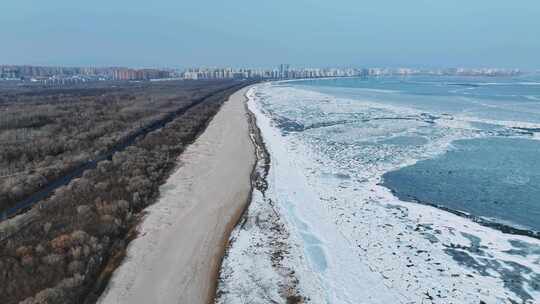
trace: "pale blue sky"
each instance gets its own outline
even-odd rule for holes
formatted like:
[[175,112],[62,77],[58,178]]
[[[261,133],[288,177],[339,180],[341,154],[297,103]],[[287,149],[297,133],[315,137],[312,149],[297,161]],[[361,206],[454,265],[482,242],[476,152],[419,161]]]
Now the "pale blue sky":
[[490,66],[540,69],[540,0],[534,0],[341,0],[326,1],[314,0],[213,0],[144,0],[97,0],[87,1],[65,0],[2,0],[0,6],[0,64],[87,65],[160,66],[252,66],[269,67],[283,62],[299,66]]

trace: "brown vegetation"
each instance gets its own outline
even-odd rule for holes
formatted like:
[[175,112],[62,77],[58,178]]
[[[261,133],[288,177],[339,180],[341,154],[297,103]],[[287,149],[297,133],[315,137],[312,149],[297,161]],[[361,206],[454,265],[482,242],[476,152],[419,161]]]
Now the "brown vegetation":
[[[115,153],[111,160],[101,161],[95,169],[85,171],[82,177],[72,180],[69,184],[57,190],[54,195],[37,206],[37,215],[26,227],[10,237],[0,241],[0,303],[92,303],[96,300],[114,269],[123,258],[127,242],[133,235],[133,228],[140,212],[157,198],[159,187],[175,165],[175,159],[184,149],[205,127],[227,97],[237,89],[229,83],[195,83],[189,86],[182,84],[159,85],[164,93],[150,85],[126,89],[125,93],[101,93],[87,99],[87,93],[51,104],[36,101],[34,107],[51,107],[51,112],[44,111],[41,117],[34,111],[22,120],[17,121],[18,126],[24,126],[49,135],[36,147],[1,148],[2,161],[8,156],[22,169],[37,171],[44,182],[49,176],[37,169],[46,164],[55,167],[54,174],[61,174],[67,168],[63,161],[89,157],[120,138],[139,124],[154,119],[165,109],[173,109],[187,105],[198,96],[216,92],[161,129],[150,133],[122,152]],[[15,123],[10,121],[6,130],[13,130]],[[110,101],[103,101],[103,94],[110,97]],[[30,186],[40,182],[30,181]],[[21,113],[26,112],[14,106]],[[24,162],[33,163],[31,167]]]
[[74,168],[113,148],[117,144],[141,128],[162,118],[169,113],[189,105],[195,99],[226,83],[207,85],[203,82],[199,83],[177,83],[159,83],[117,84],[106,86],[76,87],[63,89],[27,88],[16,88],[4,90],[0,94],[0,213],[25,198],[39,190],[52,181],[62,176]]

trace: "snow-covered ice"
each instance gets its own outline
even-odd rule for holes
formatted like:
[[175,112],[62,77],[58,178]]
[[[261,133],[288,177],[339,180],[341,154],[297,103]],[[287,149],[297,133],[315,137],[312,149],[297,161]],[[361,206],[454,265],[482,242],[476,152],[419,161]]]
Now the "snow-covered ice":
[[[401,201],[379,183],[384,173],[442,153],[450,148],[452,140],[479,137],[479,123],[493,123],[462,117],[437,116],[437,128],[430,128],[435,118],[409,108],[400,108],[366,101],[348,100],[280,84],[260,84],[249,91],[249,108],[255,115],[270,157],[270,169],[267,177],[268,189],[263,193],[255,188],[252,202],[242,224],[234,232],[228,255],[224,258],[216,303],[287,303],[287,297],[295,297],[296,301],[314,303],[512,303],[535,303],[540,300],[540,241],[529,237],[506,234],[445,211],[429,206]],[[388,150],[374,148],[373,143],[390,139],[401,141],[421,138],[428,143],[411,148],[390,144]],[[380,120],[391,121],[381,129]],[[363,124],[361,129],[354,127],[359,121]],[[328,141],[326,132],[334,132]],[[347,124],[347,128],[333,127]]]

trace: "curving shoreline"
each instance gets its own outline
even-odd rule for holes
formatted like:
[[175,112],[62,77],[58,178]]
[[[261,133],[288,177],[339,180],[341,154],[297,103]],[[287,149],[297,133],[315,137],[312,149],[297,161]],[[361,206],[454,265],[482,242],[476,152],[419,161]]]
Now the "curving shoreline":
[[[420,302],[434,298],[449,299],[462,303],[475,303],[504,301],[531,303],[538,298],[537,276],[538,240],[516,235],[509,235],[437,208],[400,201],[375,178],[353,183],[339,175],[340,170],[330,166],[329,158],[322,158],[298,137],[284,132],[275,118],[292,107],[301,107],[308,103],[314,102],[312,96],[294,95],[277,86],[264,88],[259,86],[253,93],[250,105],[257,103],[259,107],[253,109],[272,160],[268,181],[268,190],[263,196],[256,188],[247,219],[234,235],[234,242],[224,261],[216,303],[243,303],[247,300],[284,303],[288,300],[280,290],[290,282],[282,275],[292,268],[298,293],[316,303],[351,302],[361,298],[371,303]],[[286,234],[282,234],[272,214],[276,211],[284,219]],[[283,250],[275,248],[274,244],[283,245]],[[278,208],[270,207],[273,201]],[[275,235],[282,237],[276,241]]]
[[245,88],[233,94],[210,123],[204,133],[180,156],[178,168],[161,188],[161,197],[155,204],[147,208],[147,214],[139,228],[139,237],[129,245],[126,259],[122,265],[118,268],[98,303],[209,303],[213,301],[221,260],[228,242],[229,234],[234,228],[248,204],[251,191],[251,178],[255,161],[255,151],[251,137],[245,104]]

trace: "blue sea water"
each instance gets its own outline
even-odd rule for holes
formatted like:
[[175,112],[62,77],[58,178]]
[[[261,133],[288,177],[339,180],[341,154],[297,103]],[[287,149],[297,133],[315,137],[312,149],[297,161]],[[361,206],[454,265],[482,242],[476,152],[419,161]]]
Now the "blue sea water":
[[540,76],[529,76],[513,78],[491,77],[466,77],[414,76],[412,77],[350,78],[309,80],[283,84],[298,89],[317,92],[336,97],[336,100],[314,100],[309,103],[303,102],[289,108],[274,106],[277,113],[281,113],[281,128],[286,132],[304,132],[305,139],[317,144],[322,154],[328,155],[347,176],[355,176],[355,171],[373,170],[384,173],[382,183],[403,200],[420,201],[467,213],[473,216],[508,225],[540,232]]
[[412,166],[405,167],[399,170],[390,172],[385,175],[385,186],[395,190],[397,196],[406,200],[417,200],[433,203],[479,216],[497,219],[519,225],[525,228],[540,231],[540,141],[514,138],[493,137],[489,138],[466,140],[460,140],[453,143],[453,148],[442,156],[422,161]]
[[399,106],[408,106],[431,113],[464,114],[486,119],[540,123],[540,76],[533,75],[519,78],[485,77],[457,77],[429,76],[392,77],[372,78],[344,78],[313,80],[298,82],[293,85],[315,88],[319,91],[337,96],[359,99],[367,99],[378,102]]

